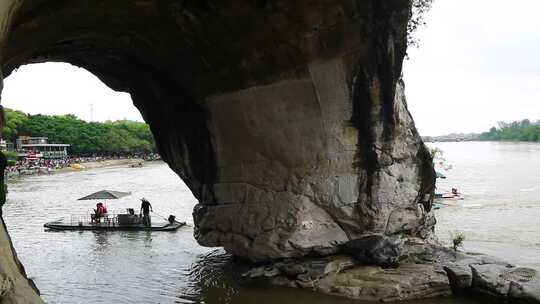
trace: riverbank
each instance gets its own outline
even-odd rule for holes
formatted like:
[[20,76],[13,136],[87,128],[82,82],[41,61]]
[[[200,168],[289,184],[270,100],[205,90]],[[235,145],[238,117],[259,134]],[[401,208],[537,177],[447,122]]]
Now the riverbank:
[[6,172],[6,179],[8,180],[17,179],[29,176],[58,174],[61,173],[82,171],[101,168],[121,166],[131,167],[135,168],[144,166],[144,162],[154,161],[156,160],[145,160],[141,158],[126,158],[124,159],[110,159],[86,162],[78,163],[74,163],[67,167],[59,168],[55,169],[51,169],[40,167],[30,169],[26,169],[19,171],[21,172],[16,171]]

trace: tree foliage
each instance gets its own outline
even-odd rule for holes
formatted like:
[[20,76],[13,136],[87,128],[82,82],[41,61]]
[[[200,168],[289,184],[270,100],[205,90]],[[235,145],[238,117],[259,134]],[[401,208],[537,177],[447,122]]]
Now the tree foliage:
[[146,153],[151,152],[155,152],[156,148],[152,134],[148,125],[143,123],[125,120],[101,123],[84,121],[71,114],[50,116],[46,115],[27,115],[22,112],[7,109],[6,113],[7,123],[2,133],[4,138],[10,141],[14,141],[19,136],[43,136],[48,137],[50,143],[67,143],[71,145],[69,152],[73,154],[136,153],[142,152]]
[[24,125],[28,119],[27,115],[23,112],[9,109],[5,107],[6,124],[2,132],[2,137],[9,141],[14,141],[16,138],[19,131],[20,126]]
[[7,165],[10,166],[14,165],[18,159],[18,153],[14,151],[6,151],[2,152],[5,156],[7,160]]
[[417,30],[422,27],[426,25],[425,18],[424,20],[425,13],[431,9],[434,0],[410,0],[412,3],[411,15],[409,21],[407,29],[408,35],[408,45],[411,46],[418,47],[420,41],[414,35]]
[[525,120],[510,122],[512,123],[502,122],[498,122],[498,127],[493,127],[487,132],[482,133],[479,137],[480,140],[497,141],[519,141],[536,142],[540,142],[540,121],[532,122],[527,119],[523,119]]

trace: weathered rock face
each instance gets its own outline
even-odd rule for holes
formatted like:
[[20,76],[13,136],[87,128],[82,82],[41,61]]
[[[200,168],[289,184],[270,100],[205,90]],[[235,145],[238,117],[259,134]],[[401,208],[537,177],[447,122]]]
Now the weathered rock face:
[[87,68],[114,89],[130,92],[135,104],[150,124],[162,156],[186,183],[200,202],[194,211],[197,241],[206,246],[223,246],[230,252],[254,261],[335,253],[344,244],[368,234],[405,234],[428,237],[435,222],[430,210],[434,179],[430,156],[417,133],[406,107],[403,84],[398,81],[406,48],[406,27],[410,10],[410,0],[220,1],[175,1],[169,0],[113,1],[1,0],[0,5],[0,64],[5,76],[22,64],[49,61],[64,61]]
[[[214,145],[217,151],[218,174],[220,181],[211,188],[215,203],[198,205],[194,213],[198,229],[197,238],[203,244],[211,246],[224,246],[228,251],[255,260],[335,253],[340,245],[369,233],[428,235],[436,221],[430,211],[429,197],[433,189],[434,180],[429,155],[420,141],[406,107],[402,83],[398,83],[396,97],[392,101],[392,125],[375,119],[367,130],[361,133],[350,119],[353,109],[347,87],[332,83],[336,79],[340,79],[345,67],[338,61],[312,64],[311,73],[316,80],[300,80],[283,82],[275,85],[255,88],[214,99],[210,101],[211,116],[216,118],[211,121],[210,132],[215,136]],[[376,142],[369,142],[369,149],[358,151],[365,132],[372,132]],[[383,106],[379,105],[370,111],[378,110],[373,116],[380,117]],[[241,116],[241,122],[231,122],[228,117]],[[425,205],[420,202],[427,195]],[[316,82],[320,76],[325,81]]]

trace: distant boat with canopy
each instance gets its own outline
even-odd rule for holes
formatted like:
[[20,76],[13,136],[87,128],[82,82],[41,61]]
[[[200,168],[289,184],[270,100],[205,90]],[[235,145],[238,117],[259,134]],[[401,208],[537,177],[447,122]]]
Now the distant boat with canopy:
[[185,225],[187,223],[177,221],[174,215],[170,215],[166,218],[154,213],[165,220],[153,222],[149,225],[144,225],[142,219],[141,215],[137,215],[134,208],[125,208],[126,212],[114,214],[108,212],[104,202],[108,200],[116,200],[131,195],[131,192],[125,192],[109,190],[101,190],[80,198],[77,200],[95,200],[104,201],[97,204],[94,213],[83,215],[71,215],[68,219],[62,218],[55,221],[44,224],[45,228],[53,230],[90,230],[113,231],[173,231]]

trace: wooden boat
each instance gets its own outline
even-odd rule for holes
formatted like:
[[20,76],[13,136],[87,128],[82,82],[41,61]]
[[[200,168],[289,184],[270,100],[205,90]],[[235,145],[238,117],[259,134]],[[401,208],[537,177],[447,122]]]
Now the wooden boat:
[[435,200],[439,200],[437,201],[444,200],[463,200],[464,198],[462,194],[460,193],[459,192],[457,188],[452,188],[451,192],[435,193]]
[[436,199],[450,199],[454,198],[459,197],[459,194],[457,194],[449,192],[450,193],[436,193],[435,196]]
[[44,224],[45,228],[53,230],[69,230],[82,231],[86,230],[109,231],[174,231],[187,224],[184,222],[173,221],[172,223],[163,221],[161,222],[152,223],[151,226],[145,226],[142,224],[119,224],[115,222],[110,222],[106,221],[99,223],[84,222],[80,221],[76,222],[68,221],[64,221],[64,219],[61,219]]
[[464,198],[461,194],[451,193],[438,193],[436,194],[435,195],[435,199],[436,201],[447,200],[463,200]]

